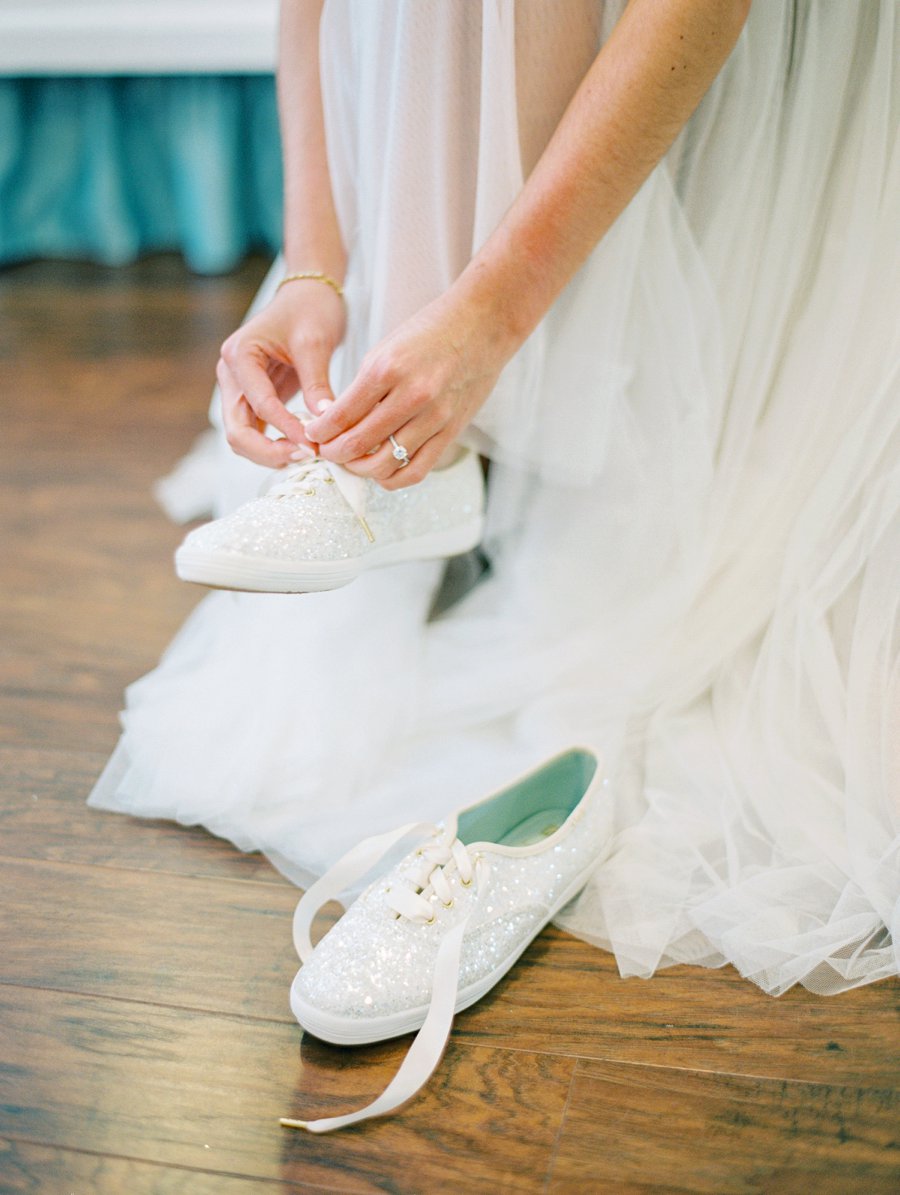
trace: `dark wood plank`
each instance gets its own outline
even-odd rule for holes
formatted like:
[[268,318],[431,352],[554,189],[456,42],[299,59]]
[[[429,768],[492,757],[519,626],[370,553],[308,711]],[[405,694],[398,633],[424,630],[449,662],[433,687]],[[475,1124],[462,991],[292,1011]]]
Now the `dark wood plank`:
[[650,981],[620,978],[613,956],[553,928],[540,935],[514,969],[491,994],[457,1021],[461,1040],[530,1049],[540,1042],[555,1052],[585,1057],[835,1083],[865,1082],[881,1074],[900,1082],[898,1061],[900,984],[889,980],[827,998],[796,987],[775,1000],[729,967],[713,970],[681,965],[661,971]]
[[298,965],[291,941],[291,919],[298,895],[291,886],[177,876],[89,866],[4,859],[0,865],[0,953],[5,981],[19,985],[91,993],[213,1011],[239,1013],[291,1022],[287,990]]
[[234,279],[192,279],[175,259],[160,258],[123,272],[56,263],[38,263],[0,275],[0,357],[11,363],[0,396],[4,433],[0,443],[0,539],[16,548],[4,561],[4,599],[0,607],[0,742],[111,750],[124,686],[150,668],[201,592],[175,580],[169,562],[183,532],[168,523],[151,498],[151,482],[174,463],[204,425],[218,344],[238,322],[265,264],[253,261]]
[[[280,1181],[241,1178],[195,1169],[177,1168],[67,1149],[60,1149],[0,1138],[0,1177],[5,1195],[154,1195],[282,1195],[286,1189]],[[330,1191],[338,1188],[314,1187],[304,1183],[301,1187],[291,1183],[291,1191]]]
[[552,1192],[673,1190],[722,1195],[733,1192],[861,1193],[895,1192],[900,1184],[900,1157],[897,1134],[900,1093],[896,1089],[789,1082],[617,1063],[579,1062],[548,1189]]
[[[38,264],[0,274],[0,539],[9,544],[0,603],[0,844],[5,900],[0,1073],[8,1147],[0,1156],[0,1189],[60,1191],[59,1175],[87,1191],[187,1191],[298,1190],[491,1191],[542,1189],[560,1124],[565,1124],[553,1179],[556,1190],[885,1190],[885,1090],[896,1090],[896,984],[879,984],[827,1000],[796,989],[776,1002],[731,970],[669,969],[648,982],[620,979],[611,957],[551,929],[540,937],[494,993],[458,1019],[450,1051],[424,1096],[395,1118],[322,1139],[284,1132],[277,1116],[327,1114],[363,1103],[387,1082],[406,1043],[349,1052],[302,1040],[286,1003],[295,964],[289,938],[295,892],[261,860],[240,854],[201,831],[87,811],[82,801],[116,738],[122,687],[151,666],[201,592],[175,581],[168,560],[181,535],[156,508],[149,489],[203,426],[218,342],[236,325],[263,269],[257,261],[231,279],[192,279],[174,259],[157,259],[120,272],[76,265]],[[571,1115],[562,1119],[573,1075]]]
[[0,1133],[17,1140],[221,1173],[360,1191],[541,1191],[572,1077],[574,1061],[540,1054],[451,1045],[436,1075],[421,1096],[395,1116],[326,1137],[280,1128],[278,1116],[326,1115],[363,1104],[387,1083],[406,1047],[406,1040],[348,1051],[303,1038],[296,1026],[52,992],[0,986],[0,1019],[7,1030],[0,1041]]
[[[47,834],[44,858],[82,857],[114,869],[42,866],[41,862],[11,861],[3,868],[11,939],[7,948],[8,976],[17,982],[233,1011],[248,1011],[248,990],[265,1003],[268,1015],[290,1020],[284,995],[297,964],[290,943],[290,918],[298,892],[274,873],[265,876],[267,891],[235,894],[224,880],[241,878],[239,853],[197,831],[96,813],[79,804],[71,825]],[[620,979],[612,957],[557,930],[548,930],[532,945],[514,969],[484,1000],[457,1019],[460,1040],[512,1049],[541,1049],[560,1054],[837,1083],[860,1082],[885,1071],[898,1040],[897,984],[888,982],[828,999],[797,989],[775,1001],[728,969],[711,971],[681,966],[663,972],[651,982]],[[29,812],[27,797],[0,821],[0,831],[11,821],[13,841],[39,841],[44,817],[40,797]],[[146,854],[169,850],[180,864],[165,867],[183,876],[144,878],[114,870],[145,866]],[[221,956],[220,943],[249,937],[253,942],[248,969]],[[139,951],[120,932],[121,923],[143,926]],[[65,907],[78,930],[60,933],[57,909]],[[209,856],[208,847],[218,863],[212,873],[199,861]],[[207,960],[201,977],[191,963],[196,956]],[[61,802],[57,816],[64,822],[67,807]]]
[[200,344],[216,348],[220,339],[235,327],[270,263],[264,256],[251,256],[227,276],[209,277],[191,274],[176,255],[156,255],[124,268],[108,268],[80,262],[35,262],[0,271],[0,359],[33,360],[38,345],[46,358],[63,358],[80,365],[145,355],[152,345],[168,356],[191,356]]
[[[201,594],[175,580],[169,561],[182,534],[155,508],[146,477],[146,492],[124,503],[115,497],[122,491],[106,477],[102,462],[95,463],[91,480],[17,488],[14,479],[0,483],[0,537],[17,545],[13,563],[4,568],[5,591],[0,613],[0,639],[4,645],[0,690],[0,742],[109,751],[117,735],[116,711],[121,708],[123,687],[155,664],[158,655]],[[155,473],[165,466],[157,457]]]
[[228,879],[252,880],[284,886],[288,883],[259,853],[245,853],[198,827],[188,828],[169,821],[131,818],[89,808],[84,802],[105,762],[104,754],[41,748],[0,747],[0,849],[6,857],[82,864]]

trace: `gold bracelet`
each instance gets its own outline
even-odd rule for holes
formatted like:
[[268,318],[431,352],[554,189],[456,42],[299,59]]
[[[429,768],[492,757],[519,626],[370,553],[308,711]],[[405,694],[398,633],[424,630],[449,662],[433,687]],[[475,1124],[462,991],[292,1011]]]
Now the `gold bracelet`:
[[298,280],[313,280],[322,282],[331,287],[340,298],[344,299],[344,293],[343,288],[333,277],[321,272],[299,272],[286,275],[279,283],[276,292],[287,283]]

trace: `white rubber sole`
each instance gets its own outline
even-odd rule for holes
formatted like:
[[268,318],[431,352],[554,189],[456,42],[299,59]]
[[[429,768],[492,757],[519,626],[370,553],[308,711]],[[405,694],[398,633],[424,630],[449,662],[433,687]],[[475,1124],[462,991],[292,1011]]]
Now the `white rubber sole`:
[[[302,1028],[316,1038],[337,1045],[355,1046],[373,1043],[417,1031],[422,1026],[430,1006],[424,1005],[379,1018],[363,1019],[343,1017],[320,1010],[301,1000],[292,984],[290,995],[291,1010]],[[516,945],[515,949],[492,971],[477,981],[459,990],[454,1009],[457,1013],[476,1003],[507,973],[534,939],[559,911],[580,892],[597,866],[596,859],[565,891],[544,920],[527,939]]]
[[182,547],[175,552],[175,572],[181,580],[216,588],[254,592],[299,593],[327,591],[347,585],[364,571],[403,562],[451,557],[468,551],[480,544],[483,534],[484,518],[478,518],[445,530],[371,549],[364,556],[348,560],[288,562],[262,557],[242,557],[221,553],[206,553]]

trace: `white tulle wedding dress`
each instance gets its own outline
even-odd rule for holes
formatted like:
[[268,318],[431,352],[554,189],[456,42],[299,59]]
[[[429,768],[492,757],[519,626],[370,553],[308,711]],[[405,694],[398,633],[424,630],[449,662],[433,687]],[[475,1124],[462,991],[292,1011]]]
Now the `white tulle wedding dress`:
[[[122,739],[90,800],[97,807],[202,824],[245,849],[262,850],[301,883],[366,834],[472,802],[564,745],[594,745],[605,758],[618,827],[612,854],[560,924],[615,954],[623,974],[647,976],[673,962],[734,966],[773,995],[796,983],[829,994],[897,973],[900,939],[900,12],[896,3],[756,0],[734,54],[676,144],[507,370],[471,433],[493,460],[487,540],[493,572],[445,614],[428,618],[441,564],[405,565],[367,575],[343,591],[299,597],[213,593],[202,602],[153,672],[129,689]],[[336,388],[347,383],[366,348],[448,285],[507,208],[622,5],[525,0],[329,0],[322,25],[323,89],[336,202],[349,253],[347,341],[333,367]],[[262,472],[219,448],[217,511],[254,494]]]

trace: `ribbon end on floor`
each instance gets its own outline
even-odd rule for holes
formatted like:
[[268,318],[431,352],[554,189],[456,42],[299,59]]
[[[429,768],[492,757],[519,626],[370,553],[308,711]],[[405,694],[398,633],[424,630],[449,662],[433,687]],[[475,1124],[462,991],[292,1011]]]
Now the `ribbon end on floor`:
[[308,1122],[300,1120],[285,1118],[279,1118],[279,1124],[283,1127],[295,1129],[302,1129],[304,1130],[308,1128]]

